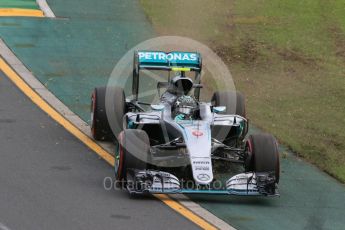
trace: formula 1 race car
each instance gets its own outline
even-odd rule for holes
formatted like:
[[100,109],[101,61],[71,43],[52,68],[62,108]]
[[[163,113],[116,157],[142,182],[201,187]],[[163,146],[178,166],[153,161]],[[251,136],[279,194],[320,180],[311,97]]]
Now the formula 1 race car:
[[[117,139],[115,170],[115,178],[131,194],[156,193],[196,193],[219,194],[248,195],[278,195],[277,185],[279,181],[280,171],[278,148],[277,142],[272,135],[264,133],[247,135],[249,123],[246,117],[245,98],[241,93],[234,91],[215,91],[209,101],[205,102],[200,101],[200,92],[203,87],[201,80],[202,61],[200,53],[186,52],[136,51],[134,57],[132,87],[132,97],[125,97],[124,89],[116,86],[100,87],[95,89],[92,95],[91,118],[91,128],[93,137],[97,140],[105,141]],[[157,89],[160,98],[157,103],[148,103],[140,100],[139,83],[144,71],[158,71],[159,76],[163,73],[169,73],[167,81],[157,81]],[[177,75],[170,79],[170,71]],[[165,92],[160,96],[160,91],[164,88]]]

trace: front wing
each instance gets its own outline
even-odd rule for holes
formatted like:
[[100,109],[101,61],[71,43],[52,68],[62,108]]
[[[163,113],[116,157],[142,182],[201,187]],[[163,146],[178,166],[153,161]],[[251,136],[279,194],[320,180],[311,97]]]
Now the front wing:
[[178,193],[195,194],[241,195],[242,196],[275,196],[279,195],[275,181],[275,177],[273,173],[268,172],[262,173],[243,173],[235,175],[226,181],[225,188],[220,189],[216,189],[206,186],[195,186],[198,188],[185,188],[177,177],[170,173],[161,171],[147,170],[128,170],[127,177],[127,183],[126,187],[130,194],[143,194],[147,193],[154,194],[174,194]]

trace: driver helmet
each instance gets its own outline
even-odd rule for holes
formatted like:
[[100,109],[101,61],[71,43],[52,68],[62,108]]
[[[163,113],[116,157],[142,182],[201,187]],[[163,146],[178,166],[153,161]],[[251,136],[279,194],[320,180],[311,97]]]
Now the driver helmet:
[[169,92],[176,95],[186,95],[190,92],[193,87],[193,81],[189,78],[184,76],[178,75],[171,79],[168,91]]
[[190,96],[183,95],[176,100],[173,107],[175,117],[178,116],[181,118],[186,119],[193,119],[195,116],[196,112],[198,108],[198,104],[194,98]]

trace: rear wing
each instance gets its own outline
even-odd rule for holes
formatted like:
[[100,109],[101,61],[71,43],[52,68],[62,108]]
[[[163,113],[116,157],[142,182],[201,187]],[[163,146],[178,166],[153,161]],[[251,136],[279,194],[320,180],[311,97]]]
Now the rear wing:
[[[176,71],[180,71],[182,76],[186,72],[191,71],[195,72],[195,83],[200,85],[200,80],[202,65],[202,61],[200,53],[194,52],[180,52],[176,51],[167,53],[160,51],[135,51],[134,55],[133,72],[132,93],[136,101],[138,101],[139,85],[139,72],[144,69],[149,70],[157,70]],[[195,92],[196,98],[199,98],[199,88]]]
[[134,58],[134,63],[138,70],[143,69],[154,69],[158,70],[179,71],[195,71],[200,72],[202,64],[200,54],[196,52],[178,52],[176,51],[167,53],[160,51],[136,51]]

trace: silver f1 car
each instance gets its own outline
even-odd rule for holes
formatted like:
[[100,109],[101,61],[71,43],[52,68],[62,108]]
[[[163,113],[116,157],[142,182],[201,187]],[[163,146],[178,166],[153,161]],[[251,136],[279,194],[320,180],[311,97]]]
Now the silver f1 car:
[[[134,56],[132,87],[132,96],[126,99],[123,88],[113,86],[95,88],[92,95],[91,118],[91,126],[93,137],[97,140],[113,140],[116,136],[117,149],[116,153],[115,172],[116,180],[131,194],[156,193],[195,193],[249,195],[278,195],[277,186],[279,179],[280,172],[278,148],[275,138],[269,134],[256,134],[247,136],[249,123],[246,116],[244,95],[235,91],[215,91],[209,101],[205,102],[200,101],[201,79],[202,61],[199,53],[181,52],[137,51]],[[157,87],[159,102],[154,104],[141,101],[139,97],[139,84],[141,72],[150,71],[169,72],[168,81],[157,81]],[[170,72],[176,72],[176,76],[170,79]],[[160,95],[161,88],[165,89],[164,93]]]

